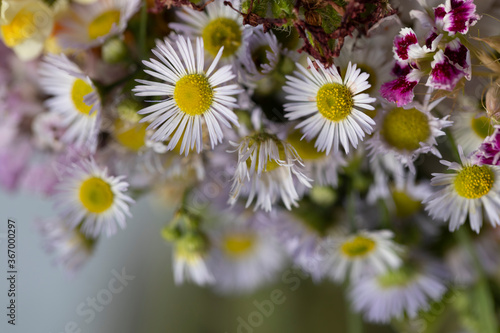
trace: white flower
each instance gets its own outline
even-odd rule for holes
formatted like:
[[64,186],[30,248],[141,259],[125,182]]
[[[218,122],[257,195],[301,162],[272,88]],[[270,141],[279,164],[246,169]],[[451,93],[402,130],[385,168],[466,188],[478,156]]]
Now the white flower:
[[452,118],[454,124],[451,130],[456,141],[456,143],[462,147],[466,156],[478,149],[486,137],[493,134],[494,129],[491,124],[491,120],[487,115],[485,111],[478,108],[478,101],[464,97],[460,97],[458,100],[460,107],[457,111],[452,113]]
[[415,318],[420,310],[425,310],[429,308],[429,303],[433,301],[439,301],[446,291],[446,288],[441,281],[432,276],[428,275],[403,267],[398,270],[388,272],[384,274],[376,276],[368,277],[356,282],[349,291],[349,296],[356,311],[363,312],[365,319],[372,322],[387,323],[392,319],[403,319],[405,315],[409,318]]
[[37,221],[36,226],[43,238],[43,245],[47,252],[55,255],[55,262],[62,265],[70,274],[75,273],[83,266],[92,254],[94,247],[94,241],[88,238],[81,232],[79,228],[69,228],[60,218],[52,218]]
[[206,266],[206,253],[201,253],[197,251],[193,251],[181,244],[176,246],[174,254],[174,280],[176,284],[181,284],[185,281],[192,281],[196,284],[202,286],[208,284],[213,284],[215,281],[213,275]]
[[156,141],[169,141],[167,148],[172,151],[177,145],[181,137],[183,137],[180,152],[187,155],[195,146],[198,153],[202,151],[202,127],[206,127],[212,148],[223,140],[223,133],[220,124],[230,128],[232,123],[238,127],[238,119],[231,109],[237,108],[236,99],[231,96],[240,93],[237,84],[225,85],[223,84],[235,78],[230,66],[226,66],[214,71],[223,52],[222,48],[209,68],[205,71],[203,41],[200,37],[196,39],[196,55],[190,40],[180,36],[175,44],[178,49],[177,53],[167,39],[165,43],[159,42],[153,52],[160,60],[150,59],[150,61],[144,61],[144,65],[152,69],[144,71],[152,76],[164,81],[163,83],[143,80],[136,80],[144,85],[136,86],[133,90],[137,96],[163,96],[164,100],[142,110],[138,113],[149,114],[140,121],[152,121],[148,129],[157,129],[151,138]]
[[258,133],[251,136],[247,136],[238,143],[231,142],[231,145],[237,147],[238,157],[237,167],[231,191],[229,202],[234,205],[240,195],[241,189],[245,186],[249,193],[246,205],[247,208],[253,201],[256,195],[257,199],[255,209],[263,209],[271,212],[273,203],[280,197],[286,208],[290,210],[292,206],[297,206],[297,200],[300,198],[294,186],[293,175],[305,186],[310,187],[310,179],[306,177],[300,169],[302,163],[294,148],[289,143],[280,140],[273,135],[262,133]]
[[393,154],[402,164],[407,166],[413,174],[416,172],[414,162],[420,154],[431,153],[441,158],[441,155],[436,147],[437,143],[436,138],[445,134],[441,129],[451,126],[452,122],[448,120],[449,115],[441,119],[432,116],[430,112],[442,99],[437,100],[429,104],[428,97],[423,105],[415,102],[405,105],[404,108],[399,107],[395,107],[380,113],[375,120],[377,124],[377,128],[373,136],[366,142],[372,156],[378,155]]
[[214,274],[216,289],[224,293],[233,292],[248,292],[253,290],[263,284],[272,280],[283,267],[285,257],[279,245],[274,238],[272,238],[266,230],[262,230],[250,224],[247,215],[247,223],[239,223],[238,219],[245,215],[251,214],[251,219],[256,215],[252,212],[244,211],[238,216],[231,215],[233,218],[214,232],[212,237],[214,246],[209,264]]
[[101,105],[99,95],[90,78],[83,73],[79,68],[64,55],[57,56],[53,55],[47,55],[41,65],[39,71],[41,87],[47,94],[53,96],[46,101],[46,105],[49,110],[61,117],[61,125],[67,127],[60,140],[68,144],[73,144],[79,147],[86,147],[94,149],[97,143],[97,137],[99,130]]
[[328,253],[326,259],[330,268],[329,274],[332,279],[338,282],[342,282],[348,278],[352,281],[356,281],[364,276],[383,273],[390,269],[394,269],[401,266],[402,260],[399,255],[403,249],[399,245],[392,240],[394,234],[388,230],[381,230],[379,231],[361,231],[353,235],[342,237],[332,237],[330,247],[325,251]]
[[111,37],[121,34],[126,29],[128,21],[139,9],[141,4],[141,0],[101,0],[88,4],[72,4],[71,10],[67,16],[61,19],[60,23],[63,27],[62,31],[58,34],[59,41],[62,46],[68,48],[86,49],[98,46],[102,44]]
[[337,153],[340,142],[346,152],[349,152],[349,146],[357,147],[359,139],[363,139],[366,133],[370,134],[375,123],[371,118],[359,109],[373,110],[375,108],[369,104],[375,102],[376,98],[372,98],[367,94],[359,94],[369,88],[368,79],[369,75],[349,63],[344,80],[333,66],[327,69],[318,61],[314,63],[308,58],[309,71],[301,65],[297,64],[299,71],[294,72],[295,76],[287,76],[287,85],[282,89],[288,94],[285,98],[293,102],[285,104],[286,117],[291,120],[307,117],[295,127],[300,128],[308,140],[316,138],[315,146],[318,151],[326,151],[328,155],[332,149]]
[[[179,33],[202,37],[205,49],[212,57],[216,58],[220,57],[223,59],[234,59],[243,44],[244,34],[241,14],[237,12],[224,4],[224,0],[216,0],[206,6],[206,11],[201,12],[191,9],[187,9],[183,11],[177,11],[176,15],[184,22],[182,23],[170,23],[169,27]],[[235,0],[231,3],[237,10],[240,6],[240,0]],[[219,55],[219,49],[224,48],[222,55]]]
[[433,218],[445,221],[449,221],[449,230],[453,231],[459,228],[466,220],[468,215],[471,227],[474,231],[479,232],[483,222],[483,209],[492,226],[500,225],[500,167],[496,166],[486,165],[479,166],[474,164],[464,156],[462,148],[459,145],[461,164],[442,160],[441,163],[447,166],[449,170],[453,170],[453,173],[434,173],[431,181],[431,185],[440,186],[445,186],[443,189],[435,193],[424,201],[426,205],[426,209]]
[[263,78],[274,70],[280,61],[281,51],[276,37],[271,30],[265,33],[261,28],[256,28],[251,30],[251,33],[246,41],[243,45],[241,52],[241,60],[243,65],[248,73],[251,80],[255,81]]
[[92,160],[86,160],[78,164],[73,164],[70,168],[64,180],[58,185],[57,202],[57,206],[69,225],[75,228],[81,224],[81,230],[87,235],[95,238],[102,234],[106,234],[108,237],[116,233],[118,227],[125,228],[125,224],[126,216],[131,217],[129,209],[129,204],[135,201],[125,194],[128,188],[128,183],[123,181],[123,176],[115,177],[109,176],[106,168],[102,169]]

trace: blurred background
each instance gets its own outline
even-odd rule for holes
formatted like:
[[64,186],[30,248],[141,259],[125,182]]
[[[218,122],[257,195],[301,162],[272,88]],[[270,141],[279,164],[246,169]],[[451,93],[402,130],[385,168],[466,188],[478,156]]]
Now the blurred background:
[[[133,219],[129,220],[126,229],[98,245],[95,255],[77,275],[72,277],[54,265],[52,258],[43,251],[40,237],[34,225],[36,218],[54,216],[50,201],[24,193],[10,194],[0,191],[0,233],[1,263],[0,303],[2,310],[7,306],[6,255],[5,233],[8,218],[13,218],[17,222],[18,297],[17,322],[15,327],[7,324],[6,309],[1,314],[0,332],[74,333],[81,332],[104,333],[116,332],[129,333],[184,332],[250,333],[287,332],[346,332],[348,319],[342,290],[331,283],[315,284],[295,271],[285,270],[281,276],[281,280],[254,293],[237,296],[218,295],[208,288],[204,289],[193,285],[176,286],[173,281],[171,251],[160,235],[161,228],[171,216],[171,212],[160,208],[151,198],[145,197],[132,207]],[[130,280],[120,293],[113,294],[108,291],[110,280],[115,279],[115,274],[121,275],[124,269]],[[393,331],[383,326],[365,325],[364,332],[383,333]],[[97,301],[96,310],[92,310],[91,301],[99,298],[108,304],[101,307]],[[273,298],[281,304],[269,305]],[[120,283],[114,282],[114,287],[119,288]]]

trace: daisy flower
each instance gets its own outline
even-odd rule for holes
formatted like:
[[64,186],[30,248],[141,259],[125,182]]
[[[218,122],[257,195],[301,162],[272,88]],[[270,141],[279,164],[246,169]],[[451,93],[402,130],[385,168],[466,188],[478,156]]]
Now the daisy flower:
[[361,72],[356,66],[349,63],[346,74],[343,80],[334,66],[327,69],[317,60],[314,64],[308,57],[309,70],[297,63],[299,71],[295,71],[293,76],[286,76],[287,84],[283,89],[287,94],[286,99],[293,101],[284,105],[287,119],[293,120],[308,117],[299,123],[296,128],[300,128],[305,138],[309,141],[316,137],[315,147],[319,151],[326,151],[328,155],[331,150],[338,151],[339,142],[348,154],[350,145],[356,148],[359,140],[363,139],[366,133],[370,134],[375,121],[359,109],[375,110],[371,104],[377,100],[366,94],[360,94],[371,86],[368,82],[369,74]]
[[269,30],[266,34],[261,28],[252,29],[251,33],[243,47],[241,53],[241,59],[242,63],[252,80],[255,81],[263,78],[274,70],[277,66],[280,60],[281,54],[280,46],[275,35]]
[[107,168],[102,169],[92,160],[86,160],[78,164],[73,164],[68,171],[63,180],[58,186],[57,205],[70,226],[74,228],[81,224],[81,230],[87,235],[95,238],[104,233],[109,237],[117,232],[117,226],[125,229],[125,222],[126,216],[131,217],[128,205],[135,201],[125,194],[128,188],[128,184],[123,180],[123,176],[116,177],[108,175]]
[[441,163],[454,173],[434,173],[431,181],[431,185],[438,186],[444,186],[443,189],[435,193],[424,201],[426,208],[432,218],[450,222],[449,227],[450,231],[454,231],[460,227],[466,220],[468,215],[471,228],[479,234],[483,221],[483,209],[486,216],[494,227],[500,223],[500,167],[496,166],[486,165],[479,166],[473,164],[471,160],[467,159],[464,155],[462,148],[459,145],[459,150],[461,163],[449,162],[442,159]]
[[173,150],[177,145],[182,135],[182,143],[179,152],[187,154],[196,147],[198,154],[202,149],[202,128],[205,127],[208,132],[212,149],[217,144],[223,141],[223,133],[220,124],[230,128],[232,124],[239,126],[237,116],[233,113],[232,109],[237,107],[236,99],[231,96],[240,92],[236,84],[224,84],[235,78],[229,65],[215,70],[223,51],[222,47],[209,68],[205,70],[203,41],[200,37],[196,39],[196,54],[189,39],[180,36],[174,45],[178,48],[177,52],[169,41],[157,42],[157,47],[151,51],[161,60],[150,59],[150,61],[144,61],[144,65],[149,68],[144,72],[165,82],[161,83],[144,80],[136,80],[144,85],[136,86],[133,90],[137,96],[161,96],[165,99],[138,112],[140,114],[148,114],[140,121],[145,122],[151,122],[147,129],[157,129],[151,138],[156,141],[165,141],[169,139],[168,150]]
[[71,274],[76,273],[88,260],[93,253],[95,241],[87,237],[81,232],[79,228],[69,228],[60,218],[51,218],[37,221],[37,227],[43,239],[44,247],[49,254],[54,254],[56,263],[61,265]]
[[202,286],[208,284],[213,284],[215,280],[212,273],[208,268],[207,264],[208,246],[204,243],[189,237],[185,237],[176,243],[175,250],[173,255],[174,269],[174,280],[176,284],[181,284],[185,281],[192,281],[196,284]]
[[420,154],[431,153],[441,158],[441,155],[436,147],[437,143],[436,138],[446,134],[441,129],[451,126],[452,122],[448,120],[448,116],[441,119],[432,116],[430,112],[441,100],[437,100],[429,104],[427,98],[423,105],[415,102],[408,104],[404,107],[394,107],[386,111],[380,113],[376,119],[377,127],[373,136],[368,140],[367,145],[372,156],[382,154],[393,154],[402,164],[407,166],[413,174],[416,172],[414,162]]
[[248,193],[246,207],[250,206],[256,196],[256,202],[255,209],[263,209],[266,211],[271,211],[273,205],[279,197],[281,199],[286,208],[290,210],[292,206],[297,206],[297,201],[299,197],[294,184],[293,175],[305,186],[310,187],[310,180],[301,170],[302,162],[295,150],[290,144],[277,138],[276,136],[264,133],[259,133],[243,138],[240,143],[229,142],[233,146],[238,148],[232,152],[238,152],[238,159],[237,166],[231,190],[229,202],[232,205],[236,203],[244,186]]
[[[212,237],[214,246],[211,255],[211,259],[209,264],[214,273],[216,289],[224,293],[233,292],[250,292],[266,282],[271,281],[283,267],[284,261],[284,257],[281,248],[274,238],[270,236],[267,230],[261,230],[257,227],[248,223],[252,219],[245,221],[244,225],[238,221],[238,217],[231,215],[235,218],[225,225],[220,227],[214,232]],[[252,213],[243,211],[242,214],[254,214]]]
[[420,310],[427,310],[431,302],[440,300],[446,291],[446,288],[442,282],[433,276],[416,271],[402,266],[401,269],[389,271],[380,275],[368,277],[356,282],[349,291],[349,296],[352,301],[355,310],[363,313],[366,320],[379,323],[389,323],[392,319],[415,318]]
[[381,274],[391,269],[395,269],[401,266],[402,260],[399,256],[403,249],[396,243],[392,239],[394,235],[390,230],[381,230],[379,231],[361,231],[353,235],[342,237],[332,237],[329,248],[326,250],[328,254],[326,258],[327,264],[330,268],[329,275],[334,281],[342,282],[348,278],[352,281],[356,281],[368,274]]
[[71,7],[71,12],[64,18],[59,21],[63,28],[58,34],[59,43],[65,48],[87,49],[101,45],[108,39],[113,36],[120,35],[126,29],[128,21],[139,9],[141,5],[141,0],[100,0],[90,4],[73,4]]
[[[213,58],[234,59],[242,46],[243,45],[244,33],[242,18],[240,14],[228,6],[225,6],[223,0],[216,0],[206,6],[206,10],[201,12],[189,8],[176,13],[179,18],[184,22],[180,23],[170,23],[168,26],[178,33],[185,33],[191,36],[197,36],[202,37],[205,49]],[[233,0],[232,4],[237,10],[240,6],[240,0]],[[221,55],[218,54],[221,48],[224,49]]]
[[456,141],[457,145],[461,145],[466,156],[479,148],[479,147],[487,137],[493,133],[494,129],[489,118],[484,110],[480,110],[473,100],[463,97],[458,99],[460,106],[460,111],[452,113],[452,118],[454,124],[451,130]]
[[51,97],[45,103],[50,112],[54,113],[60,116],[62,125],[67,128],[59,140],[67,144],[73,144],[79,147],[85,146],[93,149],[97,143],[97,136],[99,131],[100,115],[101,107],[99,95],[95,87],[89,77],[84,74],[77,65],[72,62],[64,55],[47,55],[41,65],[39,71],[41,88]]

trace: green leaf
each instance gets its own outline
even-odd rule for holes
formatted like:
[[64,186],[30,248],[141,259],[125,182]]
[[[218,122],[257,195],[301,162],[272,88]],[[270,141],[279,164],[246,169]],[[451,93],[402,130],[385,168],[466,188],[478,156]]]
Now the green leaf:
[[322,27],[326,33],[331,33],[337,29],[340,25],[342,17],[341,17],[335,9],[331,6],[326,6],[326,7],[322,9],[317,11],[321,16],[322,20]]

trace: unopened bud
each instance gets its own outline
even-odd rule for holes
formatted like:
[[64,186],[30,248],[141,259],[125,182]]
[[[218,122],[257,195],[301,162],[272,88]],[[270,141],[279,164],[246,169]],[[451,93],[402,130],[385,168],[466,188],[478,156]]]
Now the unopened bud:
[[116,64],[127,60],[129,55],[128,53],[128,49],[124,42],[119,38],[113,38],[106,41],[102,47],[102,57],[105,62],[111,64]]
[[498,81],[492,84],[488,89],[485,96],[485,106],[488,116],[496,121],[500,121],[500,82]]

